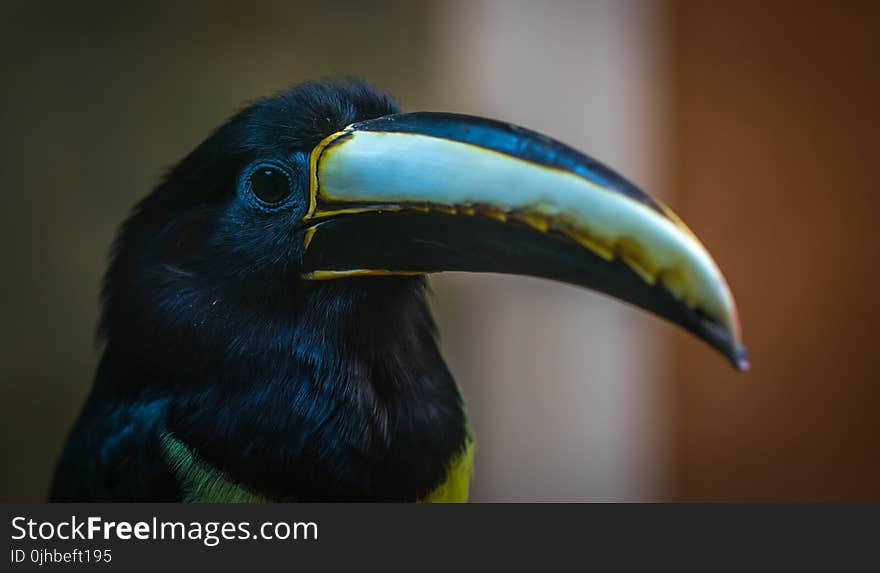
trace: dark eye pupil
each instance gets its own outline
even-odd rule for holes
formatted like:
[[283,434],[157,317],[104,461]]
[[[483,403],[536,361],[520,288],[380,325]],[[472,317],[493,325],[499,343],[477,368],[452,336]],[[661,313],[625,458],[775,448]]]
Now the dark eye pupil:
[[290,183],[288,179],[285,175],[274,169],[267,167],[263,167],[256,170],[251,176],[251,186],[254,193],[259,199],[267,203],[276,203],[286,198],[290,191]]

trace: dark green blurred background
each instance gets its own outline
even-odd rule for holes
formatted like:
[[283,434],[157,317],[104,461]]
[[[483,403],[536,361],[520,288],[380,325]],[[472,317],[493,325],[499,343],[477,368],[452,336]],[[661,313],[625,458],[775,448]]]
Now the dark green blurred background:
[[451,110],[497,117],[546,132],[609,163],[677,209],[713,251],[736,292],[755,370],[746,377],[735,375],[713,353],[665,324],[606,298],[569,287],[524,278],[448,275],[433,281],[444,348],[468,400],[478,439],[475,500],[880,499],[880,416],[875,360],[877,216],[878,15],[875,5],[786,2],[717,2],[650,0],[528,2],[524,1],[256,2],[3,2],[0,11],[0,61],[2,65],[0,171],[3,176],[3,313],[0,500],[44,499],[55,457],[88,389],[98,356],[94,337],[99,283],[114,231],[134,202],[154,186],[161,174],[245,102],[306,79],[345,74],[360,75],[397,96],[405,110]]

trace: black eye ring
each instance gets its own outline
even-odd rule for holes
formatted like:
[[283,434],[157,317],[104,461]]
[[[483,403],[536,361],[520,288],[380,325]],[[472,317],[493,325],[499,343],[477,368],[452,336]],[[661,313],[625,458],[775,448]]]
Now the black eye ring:
[[262,207],[275,207],[283,203],[290,196],[293,187],[290,175],[287,168],[279,163],[262,161],[254,165],[246,172],[246,185],[252,195]]

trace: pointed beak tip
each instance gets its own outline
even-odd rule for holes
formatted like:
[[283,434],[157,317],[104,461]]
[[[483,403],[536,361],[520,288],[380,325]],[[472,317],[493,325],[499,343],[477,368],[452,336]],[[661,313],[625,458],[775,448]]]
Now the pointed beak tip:
[[737,351],[733,361],[735,368],[740,372],[745,372],[749,371],[751,367],[747,352],[744,347],[740,346]]

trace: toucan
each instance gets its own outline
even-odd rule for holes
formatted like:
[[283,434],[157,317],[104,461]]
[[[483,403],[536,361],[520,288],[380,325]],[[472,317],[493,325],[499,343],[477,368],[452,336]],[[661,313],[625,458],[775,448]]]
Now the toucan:
[[347,79],[303,83],[243,108],[177,164],[133,210],[117,235],[103,285],[99,335],[104,347],[90,393],[60,455],[49,497],[56,501],[286,502],[291,501],[465,501],[472,472],[474,443],[460,392],[438,348],[435,325],[426,300],[426,274],[444,271],[508,273],[541,277],[600,291],[679,325],[719,351],[738,369],[748,368],[734,300],[723,274],[699,240],[672,211],[607,166],[547,136],[507,123],[454,113],[400,113],[394,99],[364,81]]

